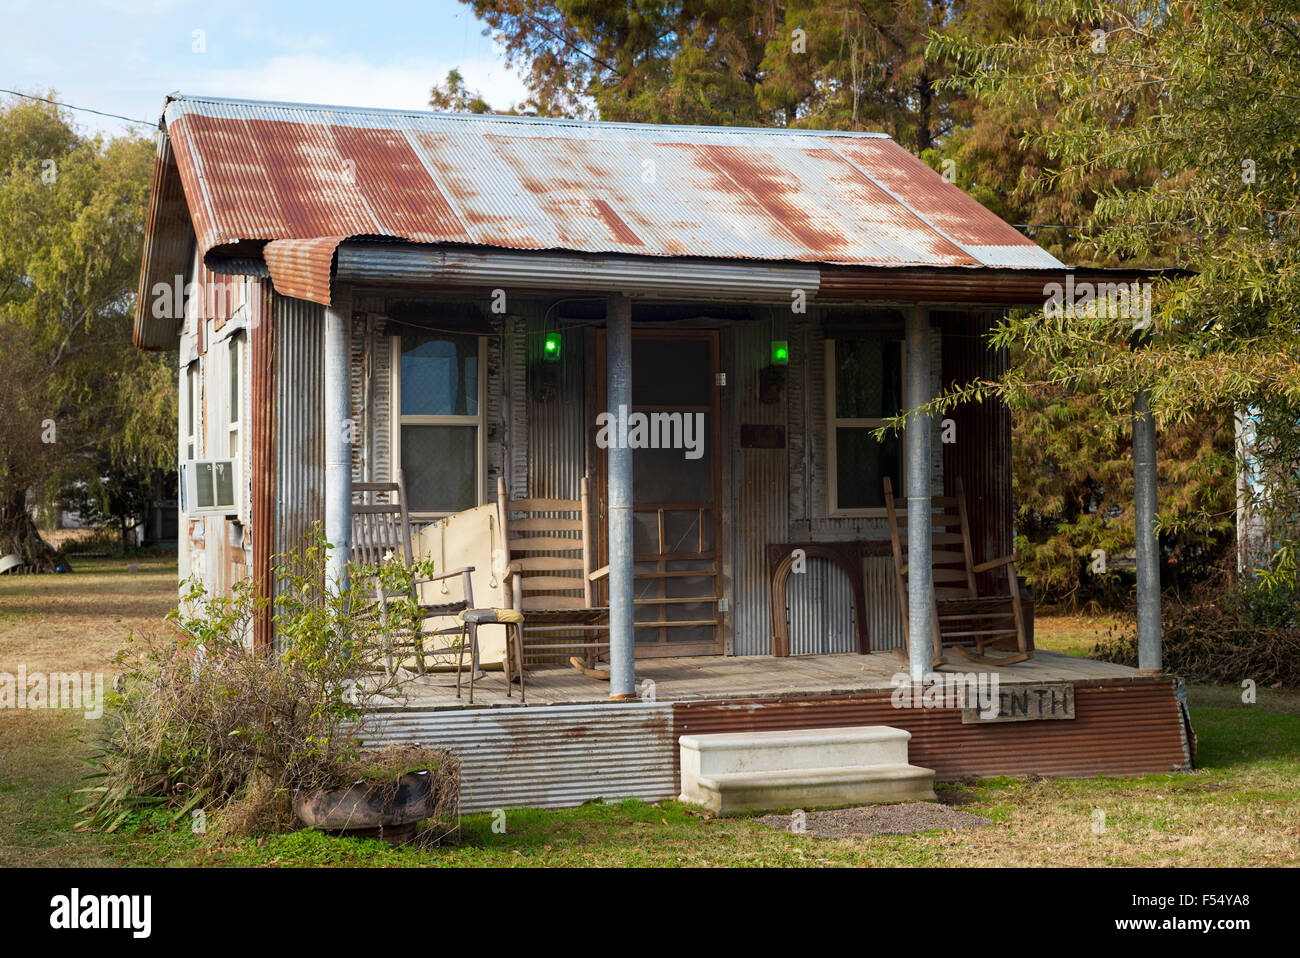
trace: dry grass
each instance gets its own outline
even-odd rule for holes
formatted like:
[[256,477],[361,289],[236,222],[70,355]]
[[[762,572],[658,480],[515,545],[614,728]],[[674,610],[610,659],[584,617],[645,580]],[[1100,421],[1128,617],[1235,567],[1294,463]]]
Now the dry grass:
[[1086,615],[1036,611],[1034,621],[1034,635],[1035,647],[1043,650],[1084,657],[1091,653],[1096,644],[1110,635],[1113,630],[1122,624],[1120,617],[1112,614]]

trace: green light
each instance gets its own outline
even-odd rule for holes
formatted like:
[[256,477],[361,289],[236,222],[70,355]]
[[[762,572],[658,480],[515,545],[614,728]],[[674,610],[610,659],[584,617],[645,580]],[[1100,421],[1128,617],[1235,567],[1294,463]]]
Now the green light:
[[784,366],[788,365],[789,359],[789,354],[788,341],[771,341],[771,361],[773,366]]
[[562,342],[560,333],[556,332],[545,333],[543,348],[543,358],[549,361],[555,361],[560,358]]

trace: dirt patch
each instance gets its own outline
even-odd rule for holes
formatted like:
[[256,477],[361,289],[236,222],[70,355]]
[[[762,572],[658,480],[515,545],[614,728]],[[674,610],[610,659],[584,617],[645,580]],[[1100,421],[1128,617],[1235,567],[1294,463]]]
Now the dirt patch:
[[[988,819],[940,804],[927,802],[911,802],[899,804],[881,805],[807,812],[806,834],[820,838],[844,838],[877,835],[903,835],[927,831],[978,828],[992,824]],[[755,820],[761,823],[782,831],[790,831],[792,823],[791,815],[767,815]]]

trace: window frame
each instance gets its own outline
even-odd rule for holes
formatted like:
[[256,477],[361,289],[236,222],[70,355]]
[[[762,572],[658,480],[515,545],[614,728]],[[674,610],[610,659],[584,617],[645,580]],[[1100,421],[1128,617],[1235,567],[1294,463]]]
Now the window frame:
[[182,414],[186,432],[181,436],[186,452],[184,457],[185,461],[192,461],[200,457],[203,452],[198,439],[202,431],[201,386],[202,386],[200,360],[196,359],[185,365],[183,369],[185,384],[185,402]]
[[[484,480],[486,464],[486,364],[488,337],[471,333],[451,333],[438,330],[426,330],[429,335],[462,336],[473,337],[477,342],[477,415],[442,415],[402,414],[401,376],[402,334],[389,335],[391,352],[390,371],[390,443],[393,477],[403,468],[401,460],[401,444],[402,427],[407,425],[450,426],[474,427],[476,431],[475,454],[474,501],[470,508],[484,504]],[[412,521],[429,522],[454,514],[453,512],[427,512],[408,509]]]
[[[887,508],[840,508],[838,500],[837,429],[842,428],[878,428],[887,423],[889,419],[840,417],[836,416],[836,380],[835,345],[838,339],[827,337],[824,341],[826,449],[827,473],[827,516],[831,518],[883,518],[888,516]],[[900,342],[902,402],[905,410],[909,376],[907,340],[887,339],[882,337],[881,341]],[[899,433],[899,465],[902,476],[906,476],[907,458],[906,426]]]
[[226,366],[227,420],[227,458],[240,459],[242,451],[243,401],[244,389],[243,377],[246,367],[241,346],[243,337],[236,331],[227,338]]

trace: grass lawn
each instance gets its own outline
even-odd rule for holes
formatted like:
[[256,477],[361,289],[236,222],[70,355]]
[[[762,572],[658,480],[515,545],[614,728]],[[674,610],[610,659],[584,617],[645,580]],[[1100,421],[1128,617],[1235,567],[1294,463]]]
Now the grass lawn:
[[[1192,687],[1189,698],[1201,748],[1196,772],[1122,779],[1054,780],[995,780],[940,786],[943,799],[994,821],[992,828],[892,837],[824,840],[772,830],[749,819],[718,819],[677,802],[596,804],[561,811],[507,810],[502,833],[487,814],[464,817],[456,844],[440,848],[391,848],[378,841],[336,838],[312,832],[227,842],[171,826],[162,815],[109,835],[74,831],[77,807],[69,794],[81,784],[83,739],[94,727],[78,711],[0,709],[0,865],[506,866],[529,865],[1120,865],[1279,865],[1300,862],[1300,694],[1260,690],[1257,705],[1243,705],[1235,688]],[[168,633],[162,617],[175,599],[175,564],[146,558],[128,573],[126,560],[81,560],[74,575],[0,578],[0,673],[25,664],[29,671],[108,671],[110,658],[128,632],[159,639]],[[1081,655],[1110,622],[1080,617],[1039,617],[1040,646]],[[1092,830],[1098,808],[1105,813],[1105,830]]]

